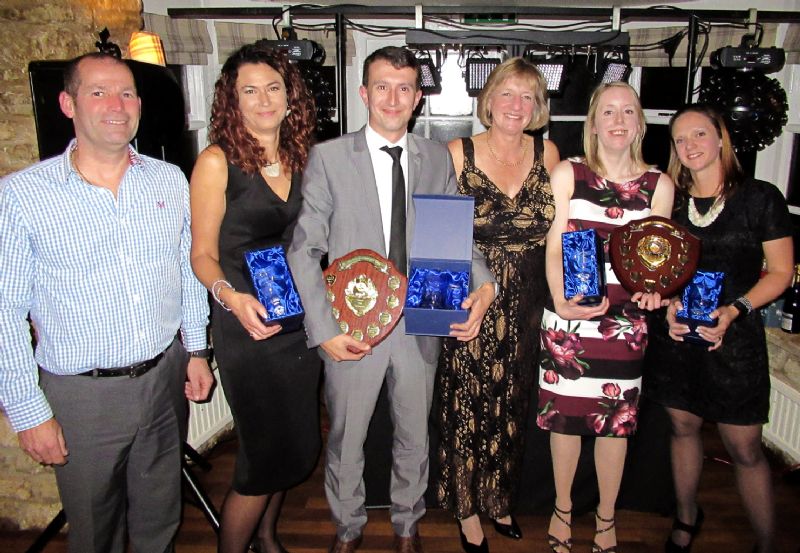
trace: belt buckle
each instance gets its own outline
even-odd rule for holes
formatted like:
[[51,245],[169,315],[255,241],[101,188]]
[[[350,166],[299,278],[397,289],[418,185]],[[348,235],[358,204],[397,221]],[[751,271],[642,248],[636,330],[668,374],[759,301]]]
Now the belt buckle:
[[150,367],[148,367],[148,362],[146,362],[138,365],[132,366],[129,371],[128,376],[131,378],[135,378],[140,376],[144,374],[148,371]]

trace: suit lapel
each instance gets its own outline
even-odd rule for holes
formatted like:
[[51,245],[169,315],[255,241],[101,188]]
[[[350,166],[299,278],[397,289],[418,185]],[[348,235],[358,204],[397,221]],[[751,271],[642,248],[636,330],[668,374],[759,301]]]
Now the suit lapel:
[[419,181],[423,173],[423,156],[418,147],[417,143],[413,134],[409,133],[407,136],[408,158],[408,170],[409,174],[407,180],[406,240],[407,246],[407,254],[409,261],[411,257],[411,248],[414,234],[415,216],[415,210],[413,200],[413,195],[420,186]]
[[359,181],[361,187],[354,201],[362,205],[366,218],[376,234],[380,237],[379,242],[381,246],[382,255],[389,256],[385,250],[385,241],[380,205],[371,157],[365,138],[365,128],[363,128],[354,136],[353,153],[353,160],[354,180]]

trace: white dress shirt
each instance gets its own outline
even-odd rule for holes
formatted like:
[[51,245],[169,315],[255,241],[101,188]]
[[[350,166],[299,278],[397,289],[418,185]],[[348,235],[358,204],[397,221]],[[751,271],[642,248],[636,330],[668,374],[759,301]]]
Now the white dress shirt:
[[367,124],[365,134],[367,144],[371,157],[380,206],[384,240],[385,244],[385,256],[389,251],[392,204],[393,188],[392,177],[393,159],[391,155],[380,149],[385,146],[402,146],[401,162],[406,188],[406,209],[408,205],[407,191],[408,187],[408,165],[407,132],[397,143],[392,143],[380,135]]

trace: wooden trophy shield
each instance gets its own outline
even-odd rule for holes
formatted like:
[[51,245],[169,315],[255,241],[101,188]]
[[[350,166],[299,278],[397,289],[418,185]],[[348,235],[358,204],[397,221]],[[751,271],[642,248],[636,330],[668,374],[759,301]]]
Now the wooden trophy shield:
[[682,226],[668,219],[658,216],[652,216],[634,221],[611,231],[609,241],[609,254],[612,268],[622,286],[631,293],[642,292],[650,293],[657,292],[663,297],[673,296],[691,279],[697,267],[701,248],[701,241]]
[[407,289],[407,277],[398,271],[393,263],[374,251],[367,249],[358,249],[333,261],[323,273],[327,291],[327,299],[331,303],[333,316],[337,321],[342,332],[371,346],[377,345],[392,331],[402,315]]

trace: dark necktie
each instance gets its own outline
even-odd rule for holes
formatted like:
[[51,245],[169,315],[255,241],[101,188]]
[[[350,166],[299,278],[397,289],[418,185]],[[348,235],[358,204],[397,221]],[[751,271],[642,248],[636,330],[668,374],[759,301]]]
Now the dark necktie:
[[388,259],[393,262],[398,270],[405,275],[407,270],[406,243],[406,198],[405,181],[401,164],[402,147],[393,147],[385,146],[380,148],[393,158],[392,175],[392,202]]

